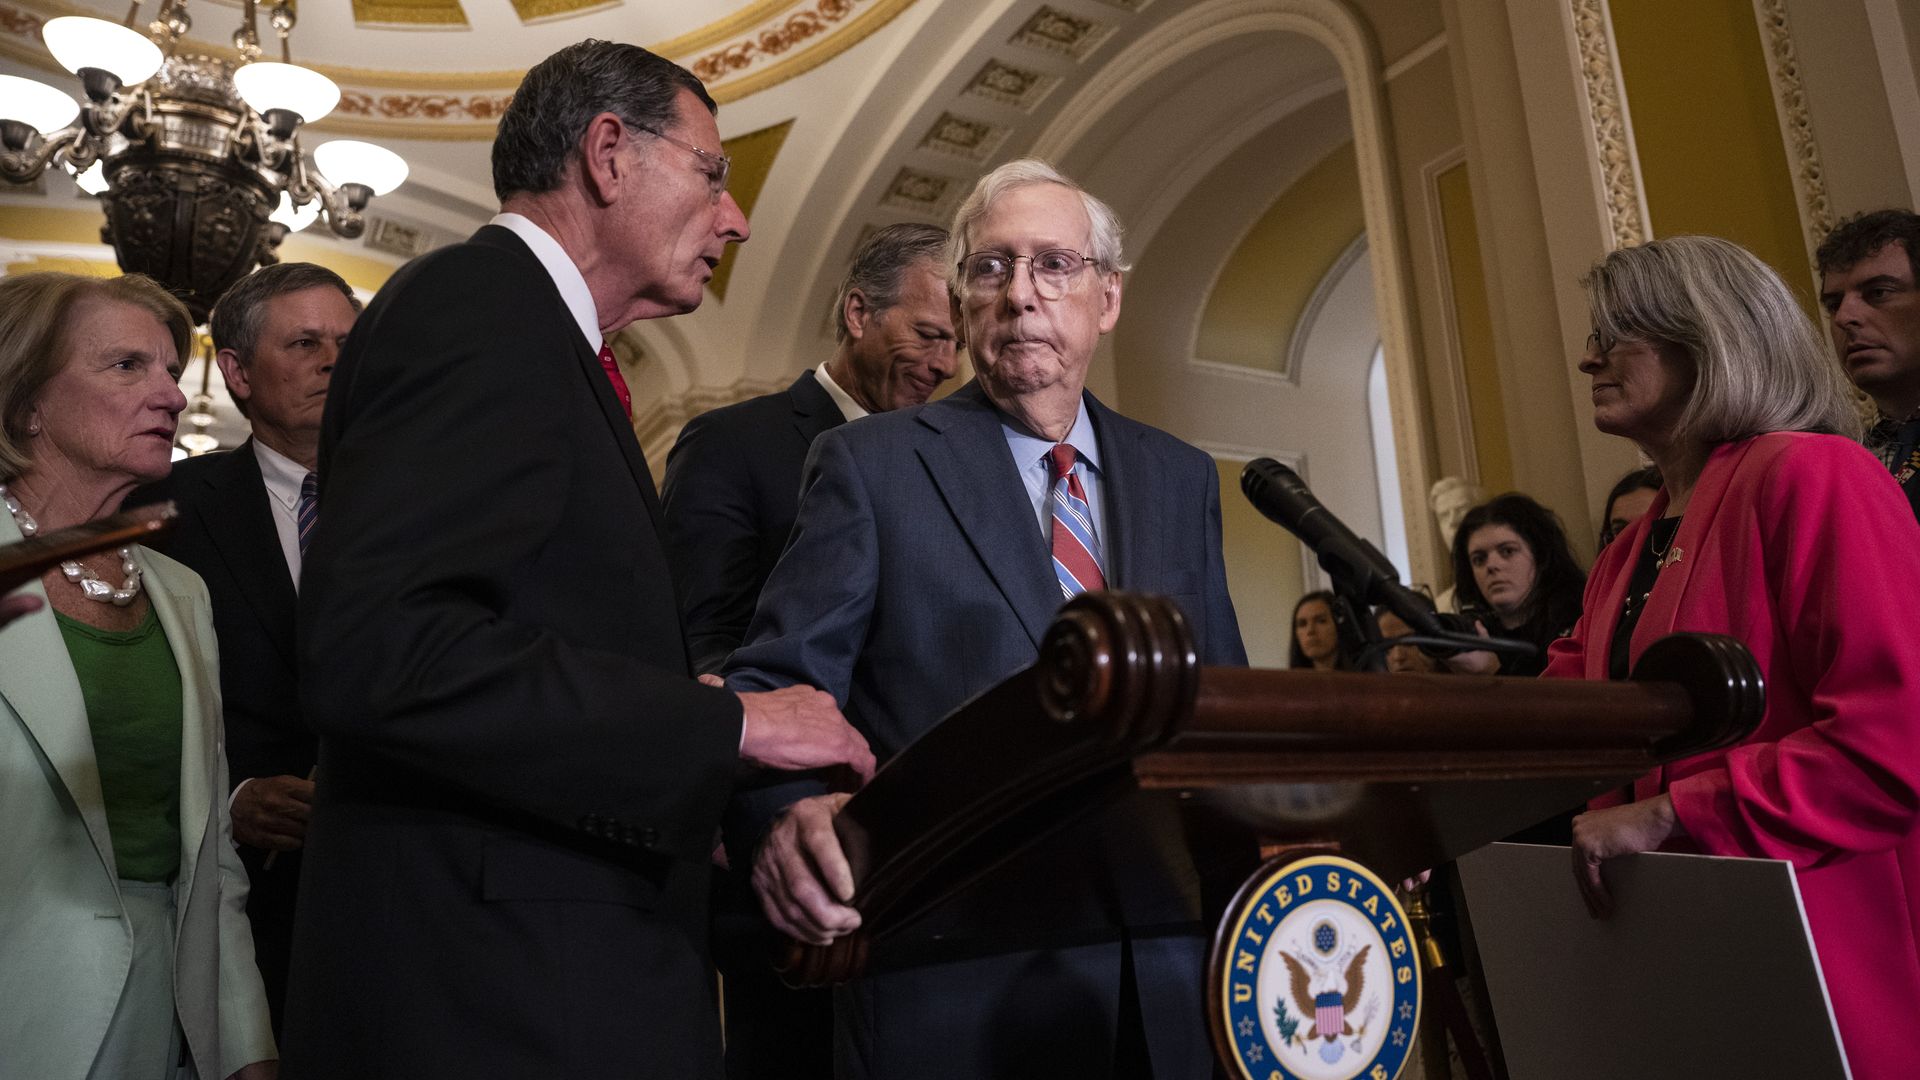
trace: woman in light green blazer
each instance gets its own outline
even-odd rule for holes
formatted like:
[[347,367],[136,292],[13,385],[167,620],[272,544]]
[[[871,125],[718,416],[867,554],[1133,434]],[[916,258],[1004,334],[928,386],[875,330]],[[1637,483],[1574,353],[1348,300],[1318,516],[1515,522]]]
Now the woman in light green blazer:
[[[214,633],[206,588],[195,573],[156,552],[133,546],[63,564],[23,590],[43,599],[45,608],[0,627],[0,1003],[0,1076],[55,1080],[267,1080],[278,1072],[269,1021],[244,912],[247,879],[230,839]],[[0,543],[110,515],[134,486],[166,475],[176,419],[186,403],[176,383],[192,322],[181,304],[146,278],[97,279],[33,273],[0,283]]]

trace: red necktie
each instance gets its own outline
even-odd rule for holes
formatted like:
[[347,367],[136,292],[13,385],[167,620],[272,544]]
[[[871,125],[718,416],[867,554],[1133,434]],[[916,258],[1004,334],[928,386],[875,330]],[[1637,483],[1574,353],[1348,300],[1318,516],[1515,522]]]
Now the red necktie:
[[1081,592],[1102,590],[1106,587],[1096,552],[1097,548],[1086,496],[1078,475],[1073,471],[1078,452],[1069,444],[1054,445],[1049,456],[1053,476],[1051,538],[1054,569],[1065,599],[1070,599]]
[[603,343],[597,357],[608,378],[624,412],[631,422],[632,417],[631,394],[628,386],[618,367],[614,354],[609,345]]

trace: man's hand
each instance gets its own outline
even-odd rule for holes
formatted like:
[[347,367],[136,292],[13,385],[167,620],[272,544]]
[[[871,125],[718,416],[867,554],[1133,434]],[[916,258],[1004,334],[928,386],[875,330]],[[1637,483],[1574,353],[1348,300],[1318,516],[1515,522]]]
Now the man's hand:
[[[1456,673],[1478,675],[1493,675],[1498,673],[1502,665],[1499,656],[1490,651],[1478,650],[1453,654],[1444,658],[1443,663],[1452,671]],[[1474,624],[1477,634],[1483,638],[1491,636],[1484,624],[1476,619]]]
[[865,739],[843,718],[830,695],[806,686],[794,686],[772,691],[738,694],[744,706],[744,730],[739,756],[752,765],[784,770],[807,770],[845,764],[857,773],[863,785],[875,772],[875,759]]
[[16,593],[0,598],[0,626],[3,626],[24,615],[40,610],[44,604],[41,598],[35,595],[24,593]]
[[860,927],[859,911],[847,905],[855,892],[851,871],[832,826],[833,818],[852,796],[843,792],[800,799],[773,825],[756,854],[752,878],[764,912],[775,927],[796,940],[821,946]]
[[247,1065],[232,1074],[228,1080],[277,1080],[279,1073],[277,1060],[265,1060]]
[[314,784],[311,780],[289,775],[250,779],[244,783],[235,794],[231,810],[233,836],[239,844],[271,851],[288,851],[301,849],[311,812]]
[[1677,820],[1669,794],[1663,793],[1654,798],[1577,815],[1572,824],[1572,856],[1574,877],[1592,916],[1601,918],[1612,914],[1613,902],[1601,875],[1601,865],[1607,859],[1622,855],[1654,850],[1673,835],[1685,833]]

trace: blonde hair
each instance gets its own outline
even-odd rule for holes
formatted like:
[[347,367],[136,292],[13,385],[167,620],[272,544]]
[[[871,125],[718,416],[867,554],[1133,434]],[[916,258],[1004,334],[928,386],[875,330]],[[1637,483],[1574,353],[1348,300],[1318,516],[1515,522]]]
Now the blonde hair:
[[0,481],[12,481],[30,468],[28,418],[44,386],[64,367],[73,311],[82,301],[93,298],[130,305],[153,315],[168,330],[180,359],[188,357],[194,321],[183,303],[150,278],[135,273],[108,280],[61,272],[40,272],[0,278]]
[[1695,386],[1675,434],[1684,441],[1713,446],[1775,431],[1819,432],[1859,438],[1862,425],[1847,383],[1813,324],[1779,276],[1760,259],[1734,243],[1714,237],[1682,235],[1615,250],[1583,277],[1594,329],[1603,341],[1626,339],[1672,343],[1683,349],[1695,365]]
[[1078,195],[1090,221],[1089,256],[1099,269],[1111,272],[1125,272],[1131,268],[1124,260],[1122,227],[1112,208],[1044,161],[1030,158],[1008,162],[983,175],[957,210],[947,245],[946,272],[950,286],[958,293],[961,287],[959,263],[970,251],[969,231],[972,224],[987,213],[994,201],[1014,189],[1039,184],[1054,184],[1067,188]]

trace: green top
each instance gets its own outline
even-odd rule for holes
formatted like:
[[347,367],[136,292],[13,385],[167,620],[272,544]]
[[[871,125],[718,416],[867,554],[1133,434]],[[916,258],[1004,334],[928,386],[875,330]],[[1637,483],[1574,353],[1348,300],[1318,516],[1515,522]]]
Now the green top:
[[180,786],[183,719],[183,686],[173,652],[151,606],[145,619],[134,631],[105,631],[55,612],[84,696],[119,878],[158,883],[171,882],[180,867]]

